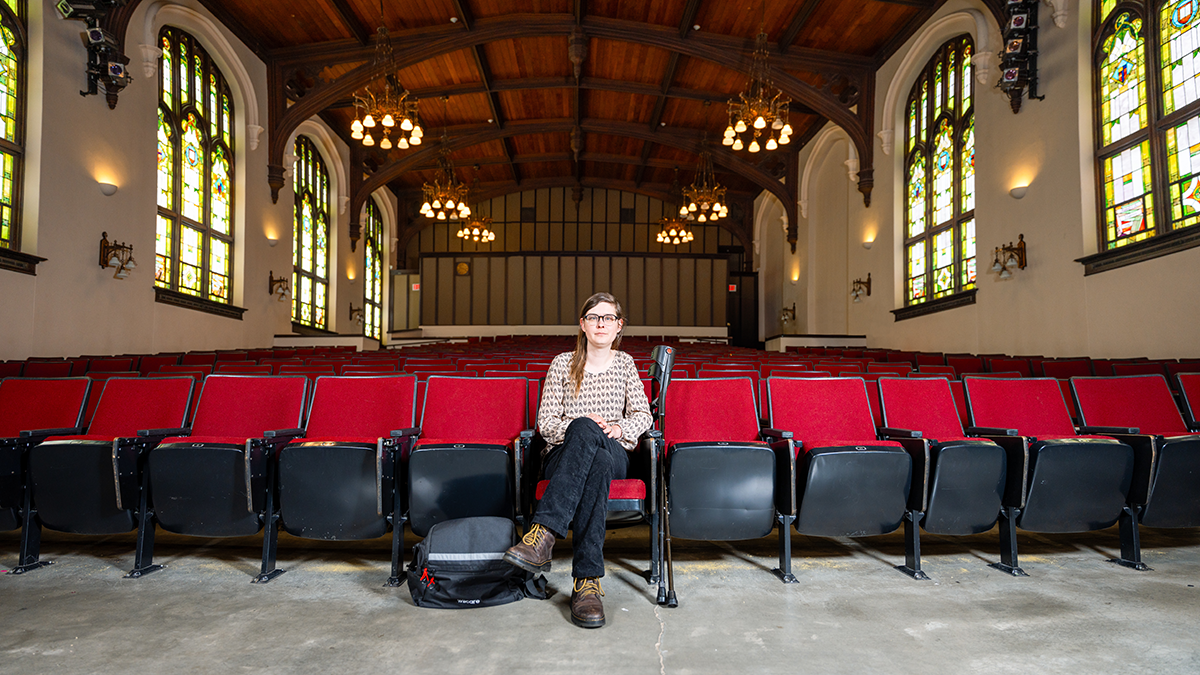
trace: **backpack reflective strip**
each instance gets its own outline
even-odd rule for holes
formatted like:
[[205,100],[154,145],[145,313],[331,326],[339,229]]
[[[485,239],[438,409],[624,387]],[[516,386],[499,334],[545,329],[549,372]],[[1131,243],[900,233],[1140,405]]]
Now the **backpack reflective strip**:
[[429,553],[427,558],[430,562],[437,561],[470,561],[493,560],[499,560],[503,558],[504,552],[485,552],[481,553]]

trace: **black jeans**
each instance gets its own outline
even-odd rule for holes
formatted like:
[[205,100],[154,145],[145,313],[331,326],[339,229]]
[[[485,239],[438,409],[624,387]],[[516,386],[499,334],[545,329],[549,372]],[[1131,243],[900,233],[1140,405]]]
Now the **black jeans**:
[[595,421],[585,417],[576,419],[569,425],[562,444],[552,449],[546,458],[544,474],[549,483],[532,521],[557,534],[564,534],[570,528],[574,531],[572,576],[576,578],[604,576],[603,548],[610,481],[626,478],[629,462],[628,453],[617,440],[607,437]]

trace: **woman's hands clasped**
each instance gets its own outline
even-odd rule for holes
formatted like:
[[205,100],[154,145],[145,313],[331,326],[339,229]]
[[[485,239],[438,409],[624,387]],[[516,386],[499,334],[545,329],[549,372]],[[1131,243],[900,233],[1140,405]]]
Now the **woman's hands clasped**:
[[617,439],[622,438],[622,430],[619,424],[614,423],[610,424],[600,416],[594,413],[589,413],[586,417],[596,422],[604,433],[610,438]]

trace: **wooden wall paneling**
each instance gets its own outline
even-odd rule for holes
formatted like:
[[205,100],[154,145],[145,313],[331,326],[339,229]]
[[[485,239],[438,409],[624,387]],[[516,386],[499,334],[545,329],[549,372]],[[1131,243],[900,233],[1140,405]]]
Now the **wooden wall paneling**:
[[565,256],[559,260],[559,295],[560,323],[573,323],[576,317],[579,306],[575,301],[576,296],[577,258]]
[[[652,229],[658,227],[639,222],[633,226],[631,251],[636,252],[644,252],[648,249],[648,245],[651,235],[650,233]],[[654,229],[655,233],[658,230]]]
[[678,259],[679,268],[678,289],[679,325],[690,326],[696,325],[696,312],[695,308],[696,298],[696,260],[690,258]]
[[606,256],[604,257],[595,257],[593,265],[593,289],[592,293],[603,292],[607,292],[611,293],[612,275],[611,270],[611,258]]
[[664,258],[662,265],[662,325],[678,325],[679,319],[679,304],[680,300],[679,291],[679,279],[680,267],[678,258]]
[[[550,213],[551,203],[550,194],[553,189],[547,188],[541,188],[535,191],[536,221],[542,223],[548,222],[552,219]],[[562,189],[556,188],[552,191],[559,191]]]
[[645,315],[646,311],[645,258],[632,257],[627,259],[627,282],[626,295],[622,300],[625,304],[626,313],[630,320],[642,325],[646,325]]
[[549,243],[550,233],[550,222],[540,220],[534,225],[535,235],[534,249],[538,251],[550,251]]
[[611,258],[611,263],[610,292],[621,302],[623,307],[628,311],[628,290],[629,286],[628,271],[628,265],[630,258],[622,256]]
[[664,259],[658,258],[644,258],[645,269],[644,273],[645,295],[645,317],[644,321],[646,325],[663,325],[663,295],[662,280]]
[[535,239],[535,233],[536,223],[523,221],[520,225],[521,229],[521,252],[527,252],[536,250]]
[[[518,253],[521,249],[521,228],[519,219],[515,219],[505,223],[504,251]],[[496,240],[500,240],[499,233]]]
[[[455,272],[453,278],[453,324],[458,325],[469,325],[471,321],[472,295],[471,276],[460,276]],[[451,259],[456,267],[459,263],[464,263],[473,268],[469,273],[474,274],[474,261],[468,257],[457,257]]]
[[442,325],[453,323],[454,315],[454,270],[454,259],[450,257],[439,257],[437,261],[438,292],[436,298],[436,314],[435,323]]
[[576,226],[578,243],[577,241],[577,248],[567,250],[589,251],[593,250],[592,237],[593,224],[590,220],[586,221],[581,220]]
[[513,256],[508,258],[507,289],[507,307],[505,325],[522,325],[526,323],[525,318],[524,293],[523,285],[524,279],[525,258],[521,256]]
[[561,285],[559,269],[561,258],[548,256],[542,259],[542,286],[543,290],[542,307],[542,322],[546,325],[556,325],[564,322],[560,315],[561,304],[560,297]]
[[489,323],[489,307],[491,303],[490,283],[491,275],[490,267],[494,264],[498,265],[503,263],[503,258],[496,258],[485,256],[472,257],[471,284],[471,316],[470,323],[474,325],[485,325]]
[[497,257],[492,259],[489,269],[488,284],[488,323],[494,325],[505,325],[507,316],[507,295],[506,291],[507,269],[508,257]]
[[434,250],[437,252],[445,252],[449,251],[449,245],[447,231],[448,229],[444,223],[436,223],[432,229],[434,230],[434,242],[435,246]]
[[713,326],[713,259],[708,259],[695,259],[696,271],[695,291],[696,309],[695,326]]
[[713,326],[727,326],[727,307],[726,302],[728,275],[728,261],[724,259],[715,259],[713,277],[713,307],[714,311]]
[[563,226],[563,251],[579,251],[579,232],[580,228],[577,222],[569,220],[565,220]]
[[595,258],[591,257],[579,257],[577,260],[577,271],[576,276],[577,282],[574,306],[577,308],[581,307],[585,300],[597,291],[595,285],[594,268]]
[[553,251],[563,251],[564,247],[564,224],[560,221],[556,221],[548,224],[549,232],[549,241],[548,250]]
[[[419,327],[421,323],[421,309],[422,299],[424,295],[424,291],[411,291],[412,283],[421,283],[421,276],[418,274],[408,274],[406,281],[406,287],[408,290],[408,306],[407,329],[415,329]],[[421,289],[425,288],[422,284]]]
[[622,223],[615,221],[607,223],[605,244],[602,250],[610,252],[621,251],[621,233]]
[[543,297],[543,284],[542,265],[544,258],[540,256],[527,256],[525,260],[525,300],[524,304],[525,310],[524,323],[531,325],[540,325],[544,323],[542,315]]

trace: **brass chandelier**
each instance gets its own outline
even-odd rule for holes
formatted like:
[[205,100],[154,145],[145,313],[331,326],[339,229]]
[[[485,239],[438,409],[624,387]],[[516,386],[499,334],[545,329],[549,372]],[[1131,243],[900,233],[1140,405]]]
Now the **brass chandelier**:
[[495,233],[490,229],[493,223],[491,217],[485,217],[481,218],[473,218],[458,231],[456,236],[466,241],[470,241],[487,243],[495,240]]
[[438,158],[438,171],[433,183],[424,183],[423,188],[424,202],[419,211],[428,218],[440,220],[454,220],[465,219],[471,215],[471,210],[466,202],[469,190],[467,185],[458,181],[455,175],[453,165],[449,158],[449,152],[444,146]]
[[[381,134],[377,145],[384,150],[390,150],[393,146],[404,149],[421,144],[424,132],[419,119],[418,100],[400,85],[393,73],[386,75],[383,93],[377,94],[368,86],[360,93],[354,92],[355,118],[351,124],[351,137],[369,148],[376,145],[376,134]],[[380,6],[380,21],[372,66],[390,65],[395,60],[388,30],[383,20],[382,0]],[[397,127],[399,128],[395,142],[391,138]]]
[[[776,149],[780,144],[789,144],[792,128],[788,121],[790,100],[771,85],[768,63],[767,36],[761,30],[756,39],[749,81],[746,90],[736,98],[729,101],[729,120],[722,143],[736,151],[746,148],[750,153],[758,153],[764,146],[767,151]],[[761,147],[759,140],[765,134],[767,138]],[[743,138],[749,139],[748,147]]]
[[[680,206],[679,215],[675,215],[673,208],[659,220],[660,231],[657,235],[657,243],[678,245],[690,242],[695,238],[687,223],[692,217],[686,206]],[[680,192],[678,178],[678,167],[675,167],[675,175],[670,192],[671,197],[680,197]]]
[[692,184],[682,189],[688,203],[680,207],[679,215],[703,223],[720,219],[728,214],[728,207],[724,202],[727,189],[716,182],[711,155],[707,149],[700,152],[700,165]]

